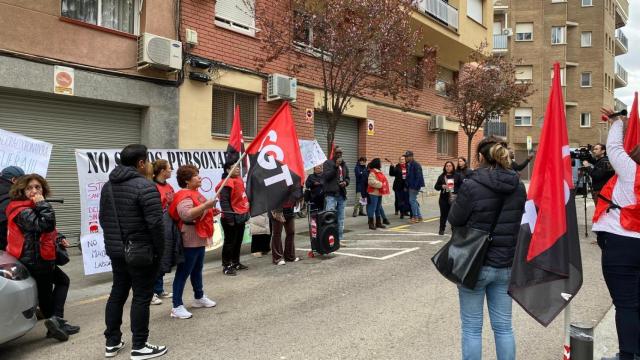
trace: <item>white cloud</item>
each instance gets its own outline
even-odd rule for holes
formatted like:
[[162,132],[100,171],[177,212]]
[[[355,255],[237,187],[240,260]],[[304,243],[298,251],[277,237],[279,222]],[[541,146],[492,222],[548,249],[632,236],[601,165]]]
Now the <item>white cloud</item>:
[[628,74],[628,83],[627,87],[615,90],[615,96],[618,98],[630,107],[633,101],[633,95],[640,85],[640,21],[633,21],[634,8],[630,0],[629,18],[629,22],[622,30],[627,38],[629,46],[629,50],[627,54],[616,57],[616,59],[626,70]]

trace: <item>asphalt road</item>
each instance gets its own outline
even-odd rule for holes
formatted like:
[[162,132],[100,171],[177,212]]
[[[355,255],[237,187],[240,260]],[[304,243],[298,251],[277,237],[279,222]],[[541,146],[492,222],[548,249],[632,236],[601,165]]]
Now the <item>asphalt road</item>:
[[[460,331],[457,289],[434,270],[430,258],[449,237],[437,235],[437,220],[409,225],[391,215],[392,229],[371,231],[366,228],[366,218],[347,218],[346,246],[336,254],[322,258],[307,259],[304,249],[309,248],[305,219],[298,220],[296,244],[303,261],[282,266],[271,265],[270,257],[256,258],[246,255],[243,262],[251,268],[235,277],[224,276],[221,270],[218,250],[208,253],[205,268],[205,293],[219,304],[214,309],[195,309],[191,320],[170,319],[170,300],[151,308],[150,342],[168,346],[169,352],[163,359],[435,359],[460,359]],[[46,331],[41,321],[28,335],[0,347],[0,359],[101,359],[104,351],[104,308],[110,285],[110,275],[83,276],[78,256],[66,270],[72,279],[72,287],[67,304],[67,317],[71,323],[83,326],[81,332],[64,344],[44,337]],[[600,270],[600,253],[591,236],[581,240],[585,282],[582,289],[572,302],[572,321],[598,323],[612,306]],[[514,303],[514,324],[519,359],[553,360],[562,359],[563,321],[562,314],[547,328],[540,326]],[[489,322],[485,308],[484,359],[496,359]],[[429,198],[423,206],[429,218],[437,215],[436,198]],[[124,339],[130,344],[129,322],[125,315],[123,327]],[[193,294],[188,284],[183,298],[188,305]],[[129,344],[125,352],[115,359],[128,358]],[[171,275],[164,280],[170,288]],[[583,205],[579,200],[579,214]]]

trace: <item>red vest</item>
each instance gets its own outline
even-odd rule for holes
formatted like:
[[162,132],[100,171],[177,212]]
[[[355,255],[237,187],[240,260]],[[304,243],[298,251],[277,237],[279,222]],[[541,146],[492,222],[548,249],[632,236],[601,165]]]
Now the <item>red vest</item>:
[[[621,226],[628,231],[640,232],[640,166],[637,164],[635,178],[634,191],[636,198],[636,203],[625,207],[621,209],[620,218]],[[611,201],[614,188],[616,186],[618,177],[616,175],[610,179],[600,192],[599,195],[604,198],[597,201],[596,209],[593,218],[593,223],[597,222],[600,218],[609,208],[611,204],[610,201]]]
[[169,204],[172,202],[175,193],[173,188],[170,184],[165,182],[164,184],[163,184],[156,182],[156,187],[160,194],[162,206],[163,209],[167,209]]
[[[250,211],[250,207],[249,202],[245,192],[245,188],[243,180],[239,176],[234,178],[229,178],[224,187],[229,187],[231,190],[231,206],[233,210],[236,214],[244,214]],[[215,188],[216,192],[220,189],[220,187],[224,181],[224,178]]]
[[[205,197],[196,190],[183,189],[175,193],[173,200],[170,204],[169,209],[169,214],[173,220],[177,222],[180,230],[184,223],[180,217],[177,208],[179,203],[183,200],[187,198],[191,199],[195,208],[206,201]],[[198,218],[194,220],[197,235],[202,238],[209,238],[213,236],[214,230],[213,220],[214,216],[214,209],[208,209]]]
[[[7,245],[6,251],[11,255],[18,259],[21,259],[25,239],[24,234],[18,225],[13,221],[23,210],[30,208],[35,208],[35,204],[30,200],[26,200],[24,201],[11,201],[8,205],[6,211],[8,222]],[[40,234],[39,247],[40,256],[43,260],[54,261],[56,257],[55,244],[57,236],[57,230],[54,231]]]
[[382,183],[382,187],[378,189],[379,188],[373,188],[373,187],[369,185],[367,190],[370,194],[376,190],[380,193],[381,197],[383,195],[387,195],[390,193],[388,180],[386,179],[385,175],[381,171],[377,171],[372,169],[371,171],[373,172],[377,179],[379,181]]

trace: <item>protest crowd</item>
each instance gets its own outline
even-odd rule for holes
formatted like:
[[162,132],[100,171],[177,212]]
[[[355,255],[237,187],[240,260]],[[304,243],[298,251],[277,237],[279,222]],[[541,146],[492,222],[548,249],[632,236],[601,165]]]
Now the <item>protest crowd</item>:
[[[336,213],[338,241],[343,239],[348,187],[355,187],[357,195],[351,216],[366,216],[369,230],[383,229],[393,221],[385,212],[383,204],[393,191],[394,216],[408,224],[423,222],[419,197],[425,186],[423,170],[411,150],[404,151],[395,164],[387,158],[388,173],[384,173],[381,158],[359,158],[358,164],[346,164],[340,146],[334,146],[328,160],[316,165],[303,183],[304,172],[294,164],[285,169],[274,161],[271,170],[260,165],[262,150],[259,136],[245,152],[243,144],[229,142],[222,180],[215,186],[217,197],[207,199],[199,192],[202,182],[197,166],[184,165],[174,170],[164,158],[150,164],[147,147],[139,144],[128,145],[120,152],[120,163],[111,173],[101,193],[99,222],[103,230],[106,251],[111,260],[113,283],[105,312],[105,358],[115,357],[126,345],[121,329],[124,306],[131,290],[131,359],[149,359],[167,354],[167,347],[149,343],[149,306],[171,301],[171,318],[187,319],[193,316],[183,301],[188,278],[193,291],[192,308],[212,308],[218,304],[206,294],[203,284],[204,250],[212,244],[215,218],[219,218],[224,236],[222,251],[222,274],[235,277],[250,268],[239,261],[245,227],[249,226],[252,238],[251,253],[258,258],[271,254],[272,264],[279,266],[300,261],[295,251],[295,221],[303,203],[311,213]],[[448,274],[435,255],[434,264],[446,277],[458,276],[463,359],[481,359],[483,304],[486,296],[498,359],[515,359],[515,340],[512,327],[512,297],[518,301],[519,282],[518,257],[524,247],[522,226],[527,226],[528,201],[537,204],[538,185],[532,183],[529,195],[517,172],[528,164],[515,164],[512,152],[500,138],[487,137],[476,146],[474,159],[458,158],[456,162],[446,161],[433,187],[437,192],[440,210],[439,235],[444,235],[449,223],[453,240],[460,235],[459,228],[476,229],[490,235],[491,241],[486,242],[476,274]],[[616,320],[620,346],[619,359],[632,359],[640,354],[640,304],[637,278],[640,273],[640,230],[638,213],[640,146],[623,143],[623,121],[614,116],[607,144],[598,144],[593,150],[593,160],[585,160],[582,169],[593,177],[593,196],[597,204],[593,227],[602,251],[603,273],[617,312]],[[64,342],[81,329],[65,319],[64,307],[70,281],[62,269],[69,244],[63,234],[57,232],[54,210],[46,199],[51,192],[46,179],[36,174],[26,174],[19,167],[11,166],[2,170],[0,182],[0,248],[19,259],[27,268],[37,283],[39,310],[47,328],[47,336]],[[257,194],[267,191],[255,179],[264,180],[288,169],[294,188],[259,199]],[[164,278],[173,271],[173,286],[164,289]],[[180,189],[175,189],[166,181],[175,175]],[[545,323],[547,314],[539,314],[538,321]],[[546,221],[539,212],[537,225]],[[285,123],[277,131],[288,128]]]

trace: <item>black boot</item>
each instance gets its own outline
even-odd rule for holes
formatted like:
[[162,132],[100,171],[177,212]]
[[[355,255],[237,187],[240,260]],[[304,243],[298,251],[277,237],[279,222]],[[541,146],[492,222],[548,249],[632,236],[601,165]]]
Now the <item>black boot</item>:
[[69,336],[67,332],[64,330],[63,325],[60,321],[60,319],[53,315],[51,318],[45,320],[45,326],[48,330],[47,334],[59,341],[63,342],[68,340]]
[[383,218],[382,221],[382,223],[386,225],[390,225],[390,223],[388,219],[387,218]]
[[376,226],[374,225],[374,221],[372,217],[369,217],[368,220],[369,229],[372,230],[376,230]]
[[380,217],[376,217],[376,221],[375,226],[377,228],[386,228],[386,226],[382,224],[381,218]]

